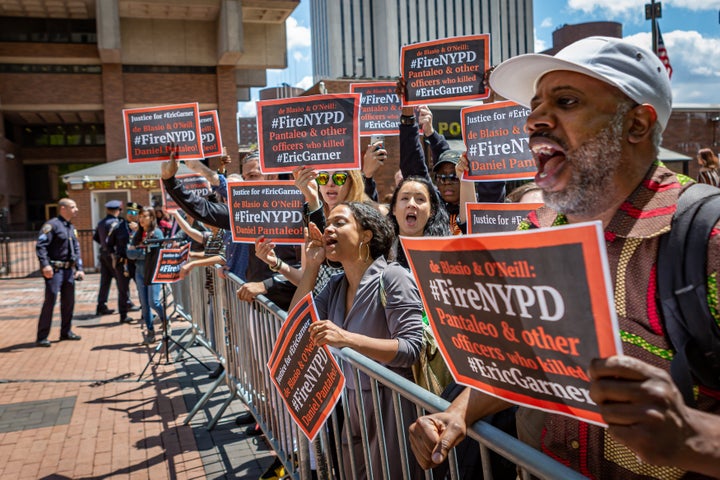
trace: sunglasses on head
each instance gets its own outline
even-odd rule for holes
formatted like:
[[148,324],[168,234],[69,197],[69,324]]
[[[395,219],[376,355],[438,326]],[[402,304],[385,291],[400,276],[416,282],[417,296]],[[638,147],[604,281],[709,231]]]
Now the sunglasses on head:
[[453,173],[454,174],[437,174],[435,175],[435,179],[436,183],[442,183],[440,184],[449,183],[454,183],[459,181],[458,177],[457,175]]
[[340,186],[344,185],[348,178],[349,174],[346,172],[339,171],[341,172],[334,172],[331,174],[328,172],[318,172],[316,179],[317,184],[322,186],[327,185],[331,178],[335,185]]

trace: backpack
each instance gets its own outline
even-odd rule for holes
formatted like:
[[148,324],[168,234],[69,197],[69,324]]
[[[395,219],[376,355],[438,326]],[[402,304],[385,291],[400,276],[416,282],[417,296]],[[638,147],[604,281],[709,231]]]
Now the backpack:
[[671,363],[670,373],[688,405],[694,406],[693,377],[703,385],[720,390],[720,329],[709,309],[707,299],[707,246],[711,231],[720,218],[720,189],[703,184],[695,184],[687,188],[679,198],[676,211],[673,217],[671,231],[661,237],[657,263],[657,283],[666,331],[676,353]]

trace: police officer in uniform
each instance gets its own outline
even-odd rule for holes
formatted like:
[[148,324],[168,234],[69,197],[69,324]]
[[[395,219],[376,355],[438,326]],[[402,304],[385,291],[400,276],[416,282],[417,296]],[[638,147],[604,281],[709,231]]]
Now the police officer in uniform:
[[74,308],[75,280],[84,280],[84,275],[77,233],[71,221],[77,215],[78,209],[75,202],[68,198],[63,198],[58,203],[59,212],[57,217],[51,219],[42,226],[36,245],[36,252],[40,263],[42,275],[45,279],[45,296],[39,319],[36,341],[36,345],[42,347],[50,347],[52,343],[48,339],[52,321],[52,316],[58,293],[61,297],[61,323],[60,340],[81,340],[80,336],[71,331],[71,324]]
[[[131,270],[127,257],[127,246],[129,242],[131,232],[127,221],[123,217],[119,217],[111,225],[106,238],[106,245],[113,259],[114,271],[118,289],[118,310],[120,314],[120,323],[129,323],[133,320],[127,316],[128,312],[134,306],[130,299],[130,290],[129,290]],[[120,201],[118,202],[117,209],[121,207]]]
[[112,200],[105,203],[106,213],[106,217],[99,221],[94,232],[93,239],[100,247],[100,284],[97,301],[96,315],[103,315],[112,314],[115,310],[107,308],[107,302],[112,281],[116,276],[111,253],[107,245],[107,238],[110,231],[119,221],[118,217],[121,210],[122,204],[120,200]]

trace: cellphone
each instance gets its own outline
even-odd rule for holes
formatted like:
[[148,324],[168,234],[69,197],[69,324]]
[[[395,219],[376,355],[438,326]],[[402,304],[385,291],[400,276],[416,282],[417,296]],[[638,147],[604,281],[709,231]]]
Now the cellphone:
[[372,135],[370,138],[370,143],[371,145],[376,143],[377,142],[382,142],[381,144],[375,147],[375,151],[384,148],[384,136],[380,135]]

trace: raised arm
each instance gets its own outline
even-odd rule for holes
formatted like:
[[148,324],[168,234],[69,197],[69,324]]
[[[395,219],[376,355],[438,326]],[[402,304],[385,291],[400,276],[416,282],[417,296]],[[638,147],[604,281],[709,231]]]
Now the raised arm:
[[172,214],[177,222],[179,227],[193,240],[197,242],[202,243],[204,239],[203,233],[198,230],[194,228],[186,221],[182,215],[179,210],[175,210]]

